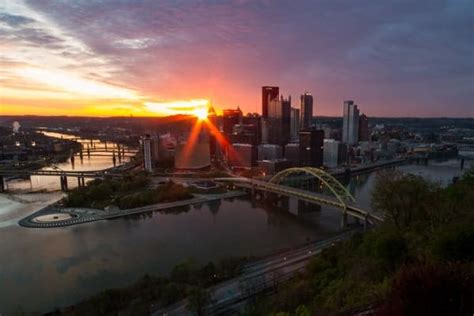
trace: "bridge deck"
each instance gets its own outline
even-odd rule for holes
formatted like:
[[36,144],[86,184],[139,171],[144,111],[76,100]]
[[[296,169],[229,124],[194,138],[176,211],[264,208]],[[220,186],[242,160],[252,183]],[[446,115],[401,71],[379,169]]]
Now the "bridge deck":
[[361,209],[354,204],[350,202],[341,203],[337,198],[318,193],[300,189],[268,182],[247,178],[217,178],[216,181],[232,181],[236,186],[265,191],[290,197],[295,197],[308,202],[327,205],[342,209],[350,215],[363,220],[368,219],[368,220],[372,219],[378,221],[382,221],[382,218],[373,214],[369,211]]
[[105,170],[78,171],[47,170],[0,170],[0,176],[30,176],[34,175],[43,176],[56,176],[79,177],[103,177],[107,175],[113,175],[113,173],[107,169]]

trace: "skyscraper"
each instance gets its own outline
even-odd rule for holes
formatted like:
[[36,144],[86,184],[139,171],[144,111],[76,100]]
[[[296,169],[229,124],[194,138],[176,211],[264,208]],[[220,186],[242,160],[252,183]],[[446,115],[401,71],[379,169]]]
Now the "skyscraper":
[[151,139],[149,134],[146,134],[144,138],[142,140],[142,145],[144,161],[144,170],[149,172],[153,172],[152,163],[152,154]]
[[358,134],[359,134],[358,140],[361,141],[368,141],[369,139],[369,132],[368,119],[366,115],[365,114],[361,114],[359,118],[359,130]]
[[269,102],[274,99],[278,99],[279,93],[279,87],[263,86],[262,89],[262,117],[267,119],[268,115],[268,110]]
[[231,140],[232,136],[233,130],[234,125],[243,123],[242,122],[242,112],[239,107],[236,109],[227,109],[223,110],[223,131],[228,140]]
[[324,130],[312,130],[303,130],[299,132],[300,138],[300,144],[299,142],[300,150],[300,166],[322,167],[323,160]]
[[290,140],[293,141],[297,141],[299,137],[300,125],[300,110],[296,108],[291,108],[291,112],[290,133]]
[[290,136],[291,110],[291,95],[286,100],[282,95],[280,99],[276,98],[271,100],[268,105],[268,115],[267,119],[268,137],[268,142],[273,144],[277,144],[284,145],[289,142]]
[[261,116],[257,113],[253,113],[253,114],[248,113],[246,116],[244,116],[242,120],[243,124],[247,124],[252,125],[254,126],[253,131],[255,139],[253,143],[258,144],[262,143],[262,120]]
[[209,131],[210,154],[212,160],[213,159],[217,158],[218,154],[218,146],[216,138],[217,137],[216,133],[217,129],[217,115],[213,106],[211,104],[208,109],[208,117],[207,117],[209,124],[210,124],[216,128]]
[[352,145],[357,144],[358,140],[359,126],[359,111],[357,107],[352,100],[344,101],[343,108],[343,128],[342,141],[347,144]]
[[325,167],[332,168],[336,168],[340,164],[344,162],[345,158],[346,149],[346,145],[340,142],[333,139],[324,139],[323,154],[323,163]]
[[301,100],[300,104],[301,108],[301,120],[300,125],[301,129],[305,130],[309,130],[311,128],[313,112],[313,99],[312,95],[307,92],[306,92],[302,95],[301,96]]

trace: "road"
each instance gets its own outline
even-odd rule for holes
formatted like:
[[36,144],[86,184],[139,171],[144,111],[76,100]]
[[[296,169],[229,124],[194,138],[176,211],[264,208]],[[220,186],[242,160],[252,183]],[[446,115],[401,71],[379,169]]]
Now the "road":
[[[247,265],[243,268],[240,276],[217,285],[208,290],[211,296],[212,303],[205,307],[205,315],[228,315],[236,313],[243,307],[248,299],[263,291],[270,290],[278,284],[288,280],[295,276],[300,271],[302,271],[310,259],[321,252],[321,251],[337,242],[348,238],[352,235],[353,231],[346,231],[337,235],[309,244],[303,246],[293,250],[282,252]],[[194,315],[187,307],[188,301],[185,299],[177,303],[166,308],[160,309],[156,311],[151,315],[155,316]]]

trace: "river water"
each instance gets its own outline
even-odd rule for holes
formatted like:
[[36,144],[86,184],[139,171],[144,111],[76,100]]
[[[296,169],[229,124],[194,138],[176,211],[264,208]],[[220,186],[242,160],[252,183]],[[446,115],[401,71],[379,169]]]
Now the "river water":
[[[66,171],[85,171],[105,169],[113,166],[113,151],[117,154],[118,147],[116,143],[110,142],[105,143],[97,139],[87,140],[83,139],[79,139],[79,141],[84,147],[82,160],[79,153],[74,154],[74,163],[69,159],[65,162],[55,164],[54,167],[46,167],[41,170],[52,170],[55,168]],[[8,182],[8,189],[17,192],[22,190],[27,191],[37,191],[41,190],[45,191],[60,190],[60,184],[59,177],[39,176],[32,176],[26,181],[21,179],[13,180]],[[66,139],[75,139],[78,137],[71,135],[52,132],[41,132],[47,136]],[[73,188],[77,186],[77,179],[73,178],[68,178],[68,187]],[[116,156],[116,164],[118,165],[130,161],[128,154],[119,162]],[[88,148],[92,151],[90,156],[88,156],[86,150]],[[121,146],[128,151],[133,149]]]
[[[340,211],[325,207],[318,211],[302,212],[295,217],[297,206],[296,201],[290,201],[289,212],[274,207],[256,204],[245,197],[184,208],[179,213],[167,214],[157,212],[144,215],[59,228],[43,229],[24,228],[17,225],[17,220],[46,204],[52,199],[62,197],[59,192],[29,194],[22,192],[22,186],[13,189],[14,195],[0,195],[0,312],[1,316],[13,314],[20,306],[23,311],[45,311],[77,302],[106,288],[127,286],[145,274],[166,275],[178,263],[190,259],[200,264],[230,256],[260,256],[316,239],[340,229]],[[409,165],[397,167],[403,171],[415,173],[446,184],[455,176],[460,174],[458,160],[451,160],[424,166]],[[376,174],[369,174],[352,178],[349,187],[362,207],[370,206],[370,193]],[[91,163],[83,168],[97,169],[110,167],[111,161],[104,161],[102,157],[91,157]]]

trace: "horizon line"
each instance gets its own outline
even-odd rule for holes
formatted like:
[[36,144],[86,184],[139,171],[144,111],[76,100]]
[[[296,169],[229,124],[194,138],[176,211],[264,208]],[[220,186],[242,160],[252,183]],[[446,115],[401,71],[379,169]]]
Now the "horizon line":
[[[125,118],[137,118],[145,119],[160,118],[167,118],[179,116],[195,117],[191,114],[177,114],[161,116],[160,115],[152,116],[144,115],[146,116],[132,115],[126,116],[122,115],[112,116],[81,115],[52,115],[30,114],[1,114],[0,118],[15,117],[22,117],[61,118],[100,118],[104,119]],[[464,117],[454,116],[370,116],[366,114],[368,118],[383,118],[406,119],[417,119],[415,118],[424,119],[474,119],[474,116],[469,117],[469,116]],[[312,118],[342,118],[344,115],[319,115],[317,116],[312,116]],[[221,117],[224,115],[217,115],[217,117]],[[262,114],[258,113],[260,116]]]

